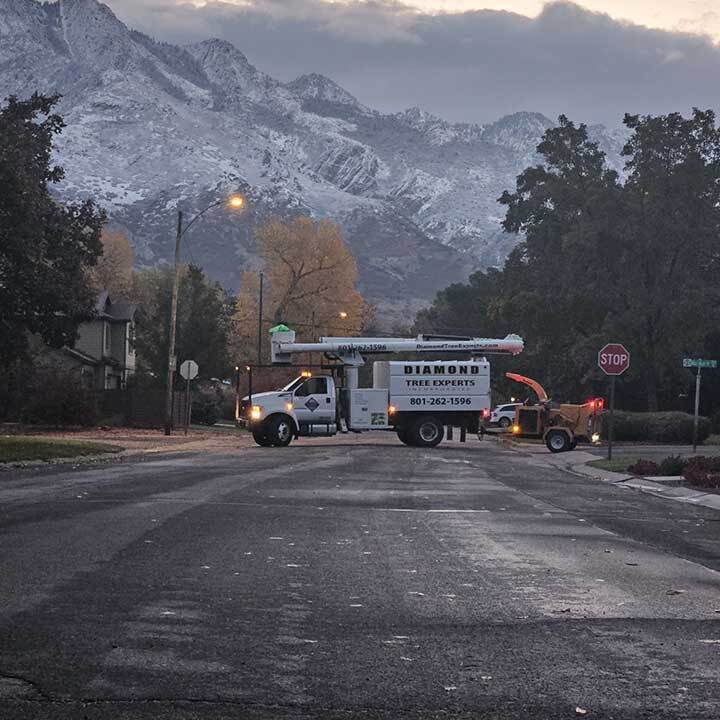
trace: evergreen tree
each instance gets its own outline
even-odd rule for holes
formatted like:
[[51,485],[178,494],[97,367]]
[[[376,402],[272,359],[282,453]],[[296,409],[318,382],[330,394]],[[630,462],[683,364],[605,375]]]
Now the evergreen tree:
[[0,269],[0,366],[6,367],[22,356],[26,349],[29,334],[37,333],[51,346],[73,345],[79,323],[93,314],[95,299],[94,292],[87,278],[87,270],[95,264],[101,252],[100,234],[105,215],[90,201],[77,205],[61,205],[50,196],[50,185],[62,179],[64,170],[50,164],[53,139],[64,127],[63,119],[52,111],[59,97],[45,97],[37,94],[25,102],[11,96],[0,111]]
[[[201,378],[215,377],[228,378],[232,373],[228,350],[230,322],[234,307],[232,299],[218,283],[210,281],[201,268],[190,265],[181,272],[178,296],[177,334],[176,353],[179,363],[187,359],[196,360]],[[167,369],[169,320],[173,277],[172,268],[142,270],[134,273],[132,297],[139,304],[135,343],[140,369],[164,380]]]

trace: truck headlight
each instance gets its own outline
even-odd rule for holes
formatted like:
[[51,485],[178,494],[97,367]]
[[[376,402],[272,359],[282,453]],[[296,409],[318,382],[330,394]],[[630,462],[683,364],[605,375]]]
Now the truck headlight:
[[250,418],[253,420],[260,420],[262,413],[262,406],[252,405],[250,412]]
[[512,427],[512,433],[515,434],[519,434],[521,429],[519,425],[515,424]]
[[294,408],[294,406],[292,402],[286,402],[285,405],[285,410],[288,412],[292,412]]
[[388,408],[388,413],[389,415],[393,415],[397,412],[397,408],[393,405],[389,405]]

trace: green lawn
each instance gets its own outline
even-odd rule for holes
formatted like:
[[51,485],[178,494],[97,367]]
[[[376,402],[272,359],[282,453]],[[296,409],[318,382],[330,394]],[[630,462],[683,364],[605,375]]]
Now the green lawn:
[[122,450],[120,446],[96,442],[46,439],[34,437],[16,436],[1,436],[0,441],[0,463],[76,457],[94,455],[105,453],[116,453]]
[[637,461],[638,457],[623,455],[621,456],[616,456],[613,460],[601,459],[591,461],[586,464],[592,467],[613,472],[624,473],[627,471],[627,467]]

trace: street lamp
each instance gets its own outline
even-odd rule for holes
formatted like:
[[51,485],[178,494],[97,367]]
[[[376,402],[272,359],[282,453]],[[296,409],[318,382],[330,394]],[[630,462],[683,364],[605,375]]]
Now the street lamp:
[[172,413],[173,383],[176,363],[175,352],[178,292],[180,264],[180,257],[181,239],[194,223],[202,217],[207,211],[225,203],[228,208],[235,210],[242,209],[245,205],[245,198],[239,194],[233,194],[225,198],[215,201],[206,207],[193,218],[188,224],[183,227],[183,213],[178,208],[178,215],[174,262],[174,274],[172,294],[170,320],[168,358],[164,429],[165,435],[170,435],[172,426]]
[[346,319],[348,318],[348,314],[346,311],[342,311],[339,313],[339,317],[342,319]]
[[235,419],[237,424],[240,416],[240,368],[237,364],[235,367],[236,377],[236,382],[235,393],[236,397],[235,410]]

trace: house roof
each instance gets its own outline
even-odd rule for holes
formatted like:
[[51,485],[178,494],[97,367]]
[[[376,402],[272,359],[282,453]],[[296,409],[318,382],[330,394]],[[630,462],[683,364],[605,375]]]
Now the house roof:
[[65,346],[61,349],[69,355],[79,360],[85,364],[92,365],[96,365],[100,364],[100,361],[88,354],[76,349]]
[[101,291],[98,296],[96,305],[96,309],[99,317],[104,319],[129,322],[133,320],[138,305],[120,297],[116,302],[112,300],[108,291]]

